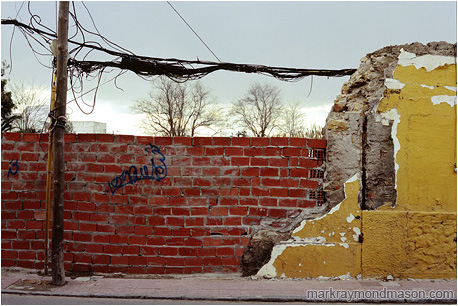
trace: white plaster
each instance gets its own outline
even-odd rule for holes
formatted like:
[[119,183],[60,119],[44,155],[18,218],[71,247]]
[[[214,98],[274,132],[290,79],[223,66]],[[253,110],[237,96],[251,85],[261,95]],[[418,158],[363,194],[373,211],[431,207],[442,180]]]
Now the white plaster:
[[321,232],[322,233],[326,232],[325,231],[324,228]]
[[359,241],[359,237],[361,233],[361,232],[360,228],[356,227],[353,227],[353,231],[355,232],[355,235],[353,235],[354,241]]
[[349,244],[347,243],[340,243],[340,245],[347,249],[349,248]]
[[347,238],[346,237],[342,237],[340,238],[342,242],[346,242]]
[[434,86],[430,86],[422,84],[420,86],[425,88],[434,89]]
[[348,223],[351,223],[355,218],[353,214],[351,212],[350,214],[346,219]]
[[457,87],[447,86],[445,86],[443,87],[449,90],[457,92]]
[[405,85],[405,84],[396,79],[391,78],[387,78],[386,80],[385,78],[385,86],[389,89],[398,90],[402,89]]
[[398,125],[400,122],[400,115],[397,111],[397,109],[391,109],[395,111],[394,116],[393,124],[392,126],[391,135],[393,143],[394,149],[394,156],[395,176],[395,188],[397,191],[397,180],[398,176],[397,174],[399,169],[399,165],[396,158],[399,151],[401,147],[400,144],[399,140],[397,137],[397,131]]
[[452,108],[456,103],[456,94],[455,96],[445,95],[439,95],[435,96],[432,96],[431,99],[433,105],[437,105],[441,103],[448,103]]
[[374,111],[376,122],[381,122],[383,125],[388,126],[390,122],[394,120],[396,116],[397,112],[397,109],[394,108],[386,112],[379,114],[380,113],[376,113],[375,108]]
[[347,271],[347,274],[338,276],[337,278],[342,279],[350,279],[352,278],[349,271],[348,273]]
[[401,52],[399,56],[398,64],[402,66],[408,66],[415,65],[416,69],[425,68],[428,72],[447,64],[452,65],[450,64],[455,64],[455,58],[450,56],[431,55],[429,54],[423,55],[418,57],[413,53],[406,52],[405,50],[401,49]]
[[346,235],[345,234],[345,232],[339,234],[342,236]]
[[272,250],[271,257],[268,263],[263,266],[258,272],[256,275],[258,277],[267,276],[276,277],[277,273],[276,269],[273,265],[273,264],[278,256],[282,254],[284,250],[288,247],[288,244],[278,244],[277,246],[276,244]]

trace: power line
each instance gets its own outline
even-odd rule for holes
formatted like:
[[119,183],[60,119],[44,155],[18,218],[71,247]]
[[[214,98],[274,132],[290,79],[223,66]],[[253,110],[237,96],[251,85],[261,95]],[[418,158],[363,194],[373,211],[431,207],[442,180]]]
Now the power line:
[[213,55],[220,63],[221,61],[210,48],[196,32],[188,23],[181,15],[172,5],[168,0],[167,2],[169,5],[177,14],[183,21],[191,30],[199,39]]

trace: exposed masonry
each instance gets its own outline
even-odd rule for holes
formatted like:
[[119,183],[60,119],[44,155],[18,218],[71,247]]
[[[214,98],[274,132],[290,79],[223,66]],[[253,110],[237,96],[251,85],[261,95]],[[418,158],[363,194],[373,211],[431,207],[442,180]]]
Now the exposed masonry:
[[[285,239],[299,222],[321,209],[321,203],[315,196],[321,188],[325,141],[296,138],[228,138],[149,137],[95,134],[66,134],[66,189],[64,206],[65,212],[65,270],[72,271],[143,273],[159,274],[175,273],[243,272],[250,275],[269,257],[272,246],[279,239]],[[42,135],[40,144],[38,134],[4,133],[2,137],[2,266],[16,266],[39,269],[43,268],[47,136]],[[273,244],[260,246],[257,241],[262,235]]]
[[327,141],[326,170],[325,177],[326,205],[329,209],[342,201],[344,197],[343,185],[345,181],[353,175],[356,169],[361,169],[362,188],[359,201],[362,209],[372,210],[382,205],[396,205],[396,200],[394,151],[395,147],[392,135],[392,127],[396,122],[395,118],[381,118],[376,112],[377,106],[386,93],[387,88],[394,91],[397,85],[389,83],[393,78],[393,73],[397,65],[401,49],[419,56],[427,54],[433,55],[452,56],[456,57],[456,46],[445,42],[433,42],[426,45],[417,43],[395,46],[388,46],[363,57],[359,68],[342,87],[342,91],[335,101],[332,109],[327,118],[325,129],[325,137]]

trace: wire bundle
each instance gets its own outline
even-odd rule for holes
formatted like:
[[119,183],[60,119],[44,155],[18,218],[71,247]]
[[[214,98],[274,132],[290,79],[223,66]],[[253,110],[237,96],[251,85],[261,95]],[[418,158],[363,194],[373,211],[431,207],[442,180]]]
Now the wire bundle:
[[[95,90],[94,100],[91,105],[82,100],[83,104],[92,108],[88,113],[78,106],[84,114],[90,114],[94,108],[96,95],[103,73],[110,72],[112,68],[120,70],[115,77],[107,82],[114,81],[116,87],[116,81],[118,77],[127,71],[131,71],[143,78],[149,78],[162,75],[179,82],[199,79],[213,72],[220,70],[249,73],[254,73],[271,76],[284,81],[296,81],[308,76],[342,77],[353,74],[357,69],[344,69],[338,70],[273,67],[261,65],[243,64],[220,62],[183,60],[172,58],[159,58],[140,56],[112,42],[103,36],[96,27],[94,20],[85,4],[80,2],[85,8],[95,30],[88,30],[78,20],[74,1],[71,9],[70,16],[75,28],[75,33],[69,37],[68,43],[73,45],[69,52],[69,58],[68,63],[70,86],[74,99],[67,103],[76,101],[88,92]],[[26,38],[35,55],[52,56],[49,48],[38,40],[34,34],[38,35],[48,44],[57,37],[56,32],[43,25],[39,16],[32,14],[29,1],[28,9],[30,16],[29,24],[25,24],[15,19],[2,19],[1,24],[9,24],[19,28]],[[108,61],[96,61],[87,59],[90,54],[96,50],[115,58]],[[45,54],[39,53],[34,49],[29,41],[30,36],[49,52]],[[88,81],[97,80],[97,87],[83,93],[84,78]],[[95,40],[88,40],[89,36],[93,36],[104,43],[106,47]]]

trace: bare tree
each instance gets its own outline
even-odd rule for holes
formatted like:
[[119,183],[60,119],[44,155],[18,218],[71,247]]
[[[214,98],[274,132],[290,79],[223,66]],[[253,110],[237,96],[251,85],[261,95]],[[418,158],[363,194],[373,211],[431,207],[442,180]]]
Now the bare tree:
[[42,128],[45,121],[46,121],[49,110],[49,106],[47,104],[47,99],[42,95],[43,89],[34,85],[27,85],[21,82],[19,83],[13,83],[11,87],[12,97],[16,107],[14,113],[19,116],[13,123],[13,127],[21,132],[30,132],[32,133],[37,132]]
[[254,83],[250,87],[243,98],[233,103],[231,113],[241,125],[244,128],[248,129],[255,137],[265,137],[270,135],[274,129],[278,127],[279,118],[283,109],[280,95],[280,91],[277,87],[267,84]]
[[301,106],[300,107],[300,102],[295,102],[293,103],[289,103],[284,109],[281,116],[281,123],[279,127],[280,132],[279,135],[285,137],[304,137],[304,133],[305,129],[304,123],[305,115]]
[[141,123],[142,128],[147,134],[170,136],[195,136],[198,129],[205,128],[210,129],[220,121],[222,116],[216,105],[216,101],[211,95],[210,91],[205,88],[200,82],[194,82],[191,86],[186,83],[177,83],[165,77],[160,77],[153,85],[156,90],[150,91],[147,98],[136,100],[132,108],[136,113],[145,114],[146,118]]

